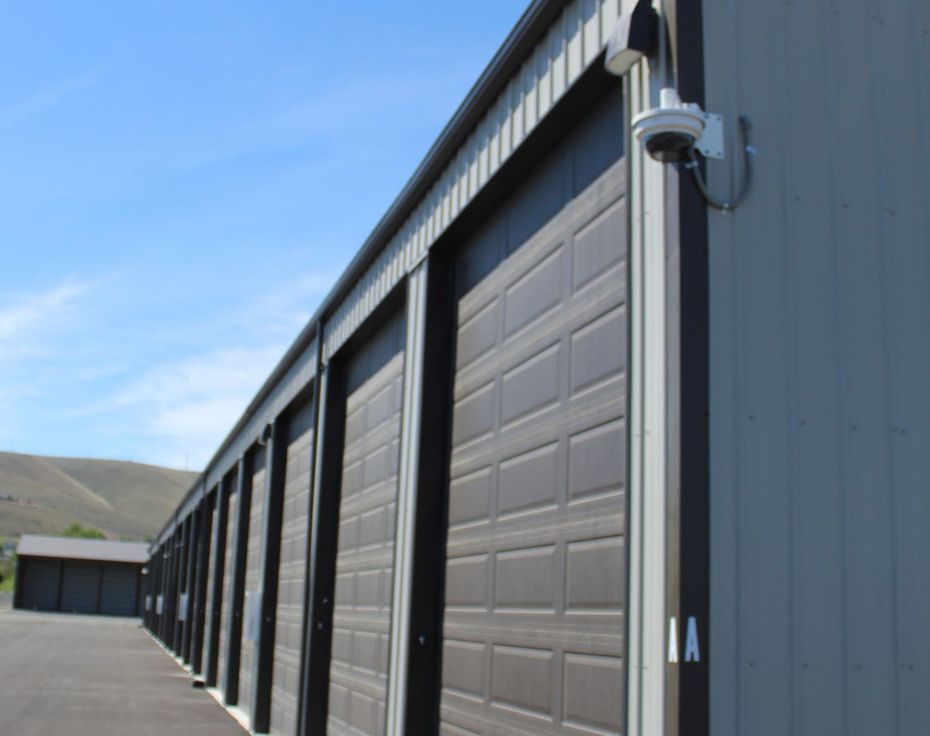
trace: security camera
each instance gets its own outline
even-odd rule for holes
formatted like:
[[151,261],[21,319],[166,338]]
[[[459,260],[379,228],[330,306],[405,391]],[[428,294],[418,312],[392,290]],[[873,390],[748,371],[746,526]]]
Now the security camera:
[[632,122],[632,131],[637,140],[641,142],[650,156],[657,161],[664,163],[681,161],[689,157],[694,147],[703,137],[708,118],[697,104],[682,103],[676,90],[672,88],[663,88],[660,93],[660,106],[647,110],[637,115]]
[[718,114],[704,112],[698,104],[682,102],[675,88],[663,88],[660,92],[660,105],[636,115],[631,122],[632,132],[638,142],[643,145],[650,157],[661,163],[670,163],[688,160],[685,169],[690,170],[698,189],[709,206],[727,213],[736,209],[748,193],[752,179],[752,158],[757,153],[749,139],[751,124],[749,118],[743,114],[739,118],[739,129],[742,140],[743,172],[742,181],[732,196],[725,200],[709,194],[696,154],[698,152],[708,159],[723,159],[724,155],[723,117]]

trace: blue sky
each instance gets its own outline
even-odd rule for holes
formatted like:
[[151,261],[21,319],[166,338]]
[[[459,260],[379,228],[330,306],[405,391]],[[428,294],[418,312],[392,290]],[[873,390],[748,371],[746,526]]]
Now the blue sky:
[[528,0],[366,3],[278,2],[18,2],[0,7],[0,449],[27,453],[117,458],[200,470],[400,189],[522,12]]

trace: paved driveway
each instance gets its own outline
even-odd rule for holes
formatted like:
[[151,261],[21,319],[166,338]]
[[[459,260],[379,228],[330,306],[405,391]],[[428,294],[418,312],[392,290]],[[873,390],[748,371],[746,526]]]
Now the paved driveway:
[[163,736],[192,733],[205,736],[243,736],[242,729],[205,691],[191,687],[189,676],[139,627],[138,620],[58,614],[0,611],[0,733],[21,736],[47,736],[54,734],[109,736]]

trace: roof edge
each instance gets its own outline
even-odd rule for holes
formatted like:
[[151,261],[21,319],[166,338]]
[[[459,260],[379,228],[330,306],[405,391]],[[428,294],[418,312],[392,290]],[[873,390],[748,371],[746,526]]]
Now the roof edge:
[[533,0],[492,58],[416,169],[310,319],[270,374],[205,467],[156,536],[159,543],[178,512],[202,486],[210,470],[228,448],[302,352],[308,348],[316,337],[322,338],[320,327],[412,212],[497,97],[510,81],[511,77],[568,4],[568,0]]

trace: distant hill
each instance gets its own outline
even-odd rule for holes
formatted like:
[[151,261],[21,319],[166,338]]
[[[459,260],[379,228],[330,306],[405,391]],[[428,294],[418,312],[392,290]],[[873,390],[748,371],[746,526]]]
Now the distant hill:
[[72,522],[98,529],[113,539],[142,540],[156,534],[196,478],[196,473],[130,462],[88,459],[47,457],[0,452],[0,538],[17,537],[24,533],[59,534]]

